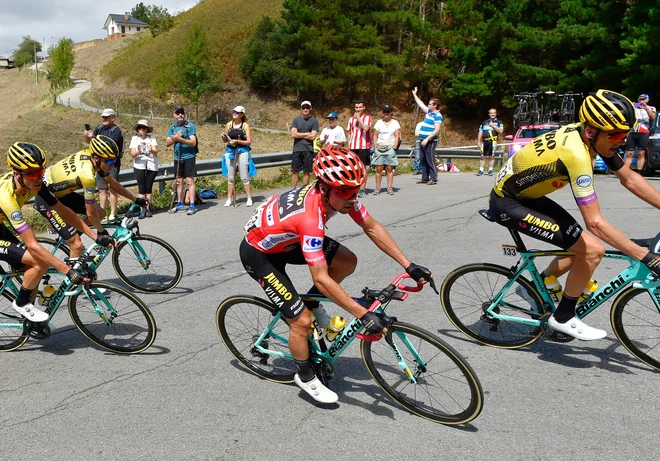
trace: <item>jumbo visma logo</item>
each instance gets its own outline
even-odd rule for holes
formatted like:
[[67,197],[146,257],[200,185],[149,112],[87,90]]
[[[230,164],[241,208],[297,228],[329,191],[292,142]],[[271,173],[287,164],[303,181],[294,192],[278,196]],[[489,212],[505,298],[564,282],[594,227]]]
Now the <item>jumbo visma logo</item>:
[[263,278],[268,282],[274,291],[278,293],[282,296],[284,300],[288,301],[292,299],[292,294],[287,289],[272,272]]
[[541,219],[531,214],[527,214],[523,220],[525,222],[527,222],[539,228],[547,230],[551,230],[552,232],[556,232],[560,229],[559,225],[546,220]]

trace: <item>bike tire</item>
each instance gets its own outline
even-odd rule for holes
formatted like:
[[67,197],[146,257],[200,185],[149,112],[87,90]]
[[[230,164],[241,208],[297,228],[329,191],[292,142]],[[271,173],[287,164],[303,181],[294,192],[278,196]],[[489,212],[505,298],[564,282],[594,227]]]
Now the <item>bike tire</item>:
[[[103,348],[110,351],[123,354],[134,354],[144,351],[152,345],[156,337],[157,329],[155,320],[152,314],[145,304],[131,292],[111,283],[97,281],[90,284],[89,293],[94,294],[96,299],[92,300],[85,290],[69,298],[68,305],[69,312],[75,325],[90,341]],[[108,325],[95,310],[94,303],[102,308],[105,316],[112,319],[112,323]],[[103,287],[106,291],[101,294],[98,289]],[[111,310],[110,306],[115,310],[114,318]]]
[[[164,293],[177,286],[183,275],[183,263],[177,251],[168,243],[157,237],[143,234],[133,236],[131,240],[119,243],[113,253],[112,262],[114,269],[122,281],[135,290],[148,293]],[[145,268],[139,261],[134,246],[136,242],[146,254],[149,260],[149,266]]]
[[[542,334],[541,326],[532,326],[510,320],[496,319],[486,314],[484,309],[488,308],[496,296],[513,275],[509,269],[499,265],[485,264],[472,264],[460,267],[449,274],[445,279],[441,288],[441,300],[444,311],[452,323],[462,332],[480,343],[499,348],[514,349],[526,346],[536,341]],[[511,307],[499,305],[500,313],[516,317],[540,319],[543,313],[543,300],[532,283],[522,276],[516,280],[523,290],[522,294],[526,295],[533,303],[528,301],[521,295],[515,294],[515,284],[504,298]]]
[[[223,342],[227,348],[238,361],[251,372],[262,378],[279,383],[292,383],[297,369],[292,359],[281,358],[261,353],[254,348],[254,344],[278,312],[275,306],[269,302],[253,296],[233,296],[221,301],[216,313],[216,325]],[[278,340],[270,336],[265,339],[267,348],[282,352],[289,352],[288,343],[289,327],[282,317],[273,330],[277,334],[286,339],[287,343]]]
[[[406,323],[394,322],[388,330],[401,357],[398,357],[384,338],[376,342],[361,341],[361,351],[363,360],[370,374],[380,387],[396,402],[414,414],[433,421],[448,425],[458,425],[465,424],[475,419],[480,413],[483,407],[484,396],[482,387],[474,371],[462,356],[448,344],[429,332]],[[409,367],[415,363],[415,369],[411,370],[417,382],[412,384],[399,365],[402,358]],[[412,348],[402,340],[402,335],[411,343]],[[423,363],[418,362],[416,355],[422,356]]]
[[25,323],[23,318],[10,306],[15,297],[3,290],[2,296],[5,300],[0,300],[3,304],[0,313],[0,351],[7,352],[15,350],[21,347],[29,339],[29,335],[25,328]]
[[610,318],[612,327],[616,336],[622,345],[636,358],[655,369],[660,371],[660,321],[660,314],[648,290],[629,287],[622,292],[614,301],[611,309]]

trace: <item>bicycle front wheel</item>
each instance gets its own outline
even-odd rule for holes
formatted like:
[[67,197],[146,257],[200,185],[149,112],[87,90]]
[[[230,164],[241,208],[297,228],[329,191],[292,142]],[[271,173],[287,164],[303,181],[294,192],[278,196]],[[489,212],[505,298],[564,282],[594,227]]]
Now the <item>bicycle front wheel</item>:
[[[389,330],[388,335],[391,339],[391,344],[384,338],[377,342],[361,341],[362,357],[369,372],[378,385],[394,400],[414,414],[439,423],[450,425],[464,424],[476,418],[483,408],[483,389],[474,371],[461,355],[441,339],[426,331],[405,323],[394,322]],[[402,368],[405,363],[407,370]]]
[[611,308],[611,324],[616,336],[623,346],[636,358],[655,369],[660,370],[660,312],[648,290],[629,287],[616,298]]
[[158,237],[147,235],[136,235],[131,238],[131,241],[121,242],[113,252],[112,264],[116,272],[123,282],[135,290],[150,293],[161,293],[166,292],[177,286],[183,275],[183,264],[179,255],[171,245]]
[[[487,311],[512,275],[510,270],[501,266],[489,264],[473,264],[460,267],[448,275],[441,288],[441,299],[444,310],[451,321],[458,329],[468,336],[483,344],[501,348],[519,348],[530,344],[537,340],[542,334],[540,326],[526,324],[515,320],[497,319]],[[522,319],[532,319],[539,320],[543,314],[543,301],[532,283],[523,277],[518,277],[513,285],[494,309],[499,314]]]
[[155,339],[157,330],[155,320],[150,311],[142,301],[130,292],[118,286],[105,282],[92,282],[88,290],[83,290],[78,294],[69,298],[68,307],[72,320],[79,330],[92,342],[103,348],[117,353],[130,354],[142,352],[152,345]]
[[[241,364],[253,373],[265,379],[280,383],[292,383],[297,369],[292,358],[273,355],[258,350],[255,344],[258,339],[264,332],[278,311],[271,303],[252,296],[237,296],[225,299],[218,307],[216,315],[216,325],[219,333],[225,345]],[[279,354],[285,354],[290,357],[288,347],[289,327],[282,316],[260,343],[260,347]]]
[[24,327],[24,320],[22,316],[15,311],[11,306],[14,298],[4,290],[0,301],[1,305],[0,310],[0,351],[8,352],[19,348],[28,340],[29,336]]

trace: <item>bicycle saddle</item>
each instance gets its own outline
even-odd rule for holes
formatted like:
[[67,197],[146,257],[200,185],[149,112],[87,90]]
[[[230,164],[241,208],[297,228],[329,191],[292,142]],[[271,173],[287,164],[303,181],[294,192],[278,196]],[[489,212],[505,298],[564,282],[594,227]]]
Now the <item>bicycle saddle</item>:
[[492,218],[488,209],[481,209],[483,210],[479,210],[479,214],[486,219],[492,222],[495,222],[495,219]]

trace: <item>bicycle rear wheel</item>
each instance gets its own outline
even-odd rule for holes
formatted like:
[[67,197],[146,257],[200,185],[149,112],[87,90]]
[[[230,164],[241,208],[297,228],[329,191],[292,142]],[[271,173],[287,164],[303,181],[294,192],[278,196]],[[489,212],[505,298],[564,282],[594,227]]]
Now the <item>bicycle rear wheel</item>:
[[[216,311],[216,325],[219,333],[225,345],[241,364],[253,373],[265,379],[280,383],[292,383],[294,376],[297,371],[294,361],[290,358],[279,357],[264,353],[256,349],[255,342],[262,334],[278,312],[276,308],[271,303],[252,296],[235,296],[223,300]],[[262,347],[272,351],[289,354],[288,342],[289,334],[289,327],[282,317],[261,343]]]
[[[72,320],[79,330],[92,342],[103,348],[117,353],[130,354],[142,352],[148,348],[155,340],[157,329],[154,317],[144,303],[130,292],[118,286],[105,282],[92,282],[89,291],[84,290],[80,293],[69,298],[68,307]],[[105,291],[99,290],[102,287]]]
[[660,312],[648,290],[629,287],[616,298],[612,306],[610,318],[612,327],[618,339],[625,348],[636,358],[655,369],[660,370]]
[[[388,335],[396,349],[384,338],[377,342],[361,341],[361,351],[364,362],[372,377],[391,398],[414,414],[442,424],[453,425],[464,424],[476,418],[483,408],[483,389],[474,371],[461,355],[441,339],[426,331],[405,323],[394,322],[389,329]],[[403,361],[409,368],[416,382],[411,382],[409,375],[401,367]]]
[[177,286],[182,277],[183,265],[180,257],[172,246],[160,238],[149,235],[136,235],[131,238],[131,241],[121,242],[113,252],[112,264],[116,272],[123,282],[135,290],[150,293],[161,293],[166,292]]
[[15,311],[11,307],[14,297],[5,291],[3,291],[0,301],[0,351],[12,351],[22,346],[28,340],[29,335],[24,326],[24,320],[22,316]]
[[[448,275],[441,288],[441,302],[446,314],[454,325],[463,333],[481,343],[500,348],[518,348],[531,344],[542,335],[541,327],[529,325],[513,320],[497,319],[486,312],[512,275],[510,270],[501,266],[489,264],[473,264],[460,267]],[[534,285],[523,277],[519,277],[496,308],[499,314],[525,319],[539,320],[543,314],[543,302]]]

